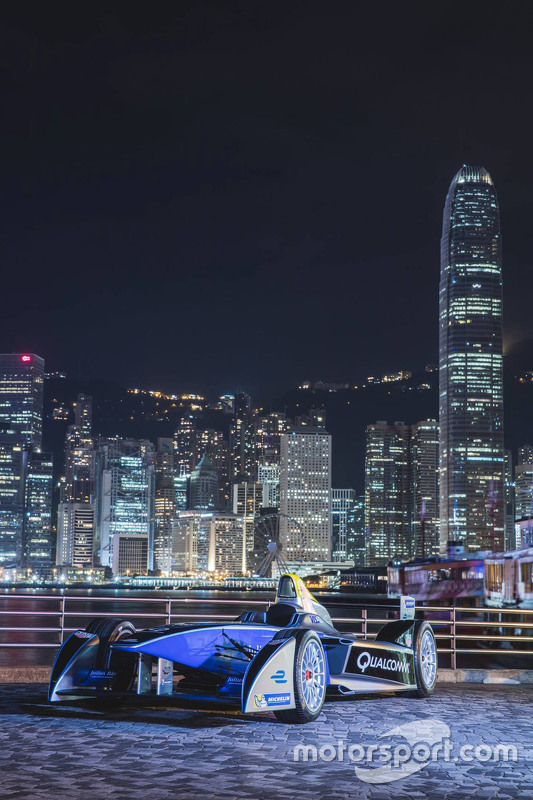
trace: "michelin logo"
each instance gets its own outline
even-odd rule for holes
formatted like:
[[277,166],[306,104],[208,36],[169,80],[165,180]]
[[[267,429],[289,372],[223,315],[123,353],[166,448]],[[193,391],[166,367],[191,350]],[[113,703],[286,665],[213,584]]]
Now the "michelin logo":
[[409,666],[407,662],[402,662],[393,658],[388,659],[369,655],[371,654],[364,650],[359,656],[357,660],[357,665],[363,674],[367,668],[377,669],[381,669],[389,671],[396,671],[406,673],[408,672]]
[[291,703],[291,693],[287,693],[283,694],[270,694],[254,695],[254,704],[256,708],[265,708],[273,706],[287,705]]

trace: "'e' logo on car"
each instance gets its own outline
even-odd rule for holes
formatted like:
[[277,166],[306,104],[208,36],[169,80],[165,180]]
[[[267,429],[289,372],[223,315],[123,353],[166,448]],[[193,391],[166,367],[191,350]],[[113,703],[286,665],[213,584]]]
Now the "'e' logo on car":
[[285,677],[285,671],[280,669],[275,673],[271,676],[271,679],[275,681],[276,683],[281,684],[285,683],[288,681]]

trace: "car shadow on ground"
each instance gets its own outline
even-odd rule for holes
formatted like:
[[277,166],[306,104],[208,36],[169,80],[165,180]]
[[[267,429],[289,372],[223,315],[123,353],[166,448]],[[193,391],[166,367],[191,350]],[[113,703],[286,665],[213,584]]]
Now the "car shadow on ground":
[[201,728],[227,727],[255,723],[279,723],[272,714],[264,713],[245,715],[229,704],[216,704],[198,701],[152,697],[141,700],[137,698],[127,699],[118,707],[107,707],[93,700],[81,700],[74,703],[48,703],[46,692],[24,691],[26,687],[18,684],[18,692],[14,689],[0,699],[0,716],[29,716],[37,718],[52,718],[96,720],[112,724],[118,722],[150,724],[190,729]]

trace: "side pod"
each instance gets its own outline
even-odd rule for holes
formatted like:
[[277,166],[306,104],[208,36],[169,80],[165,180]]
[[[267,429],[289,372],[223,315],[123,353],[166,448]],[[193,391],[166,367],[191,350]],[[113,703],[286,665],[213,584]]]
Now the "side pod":
[[242,689],[242,711],[246,713],[257,712],[263,710],[295,709],[294,680],[295,640],[293,635],[288,638],[276,638],[264,646],[250,663],[244,677]]
[[[90,634],[83,631],[76,631],[67,639],[58,652],[53,668],[49,686],[48,700],[52,702],[57,702],[63,699],[59,694],[67,695],[72,698],[77,697],[76,687],[85,682],[93,669],[96,662],[96,657],[100,640],[96,634]],[[72,695],[67,691],[72,688]]]

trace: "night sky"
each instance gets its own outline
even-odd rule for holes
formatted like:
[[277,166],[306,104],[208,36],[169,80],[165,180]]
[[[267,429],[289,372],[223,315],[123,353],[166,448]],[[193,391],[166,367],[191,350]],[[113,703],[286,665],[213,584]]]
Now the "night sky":
[[529,2],[365,3],[336,1],[120,3],[101,4],[18,3],[2,7],[1,64],[3,214],[0,351],[33,351],[45,356],[48,370],[63,369],[72,377],[113,379],[127,386],[222,393],[245,389],[263,401],[307,378],[356,383],[364,376],[437,362],[437,301],[442,210],[449,182],[462,163],[483,164],[492,174],[501,204],[504,264],[506,348],[533,336],[532,290],[533,140],[531,9]]

